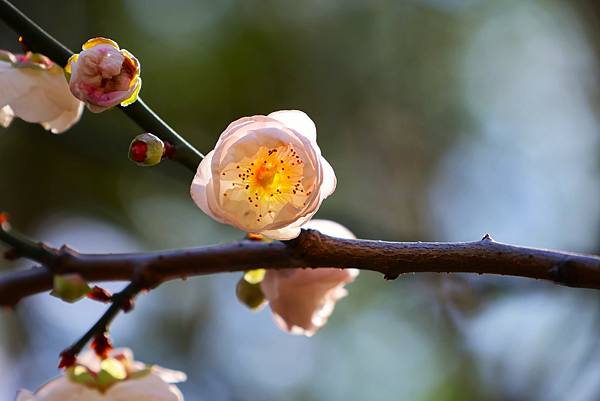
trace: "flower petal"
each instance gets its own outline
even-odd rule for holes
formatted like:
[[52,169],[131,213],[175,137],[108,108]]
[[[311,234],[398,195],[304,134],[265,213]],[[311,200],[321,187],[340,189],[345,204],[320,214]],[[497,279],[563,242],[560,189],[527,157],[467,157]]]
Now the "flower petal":
[[119,45],[114,41],[110,39],[102,37],[98,37],[87,40],[82,46],[82,50],[87,50],[92,48],[98,45],[108,45],[113,47],[117,49],[119,49]]
[[46,130],[50,130],[53,134],[58,134],[62,133],[67,130],[75,124],[81,117],[84,107],[83,102],[79,102],[78,106],[76,108],[64,111],[59,117],[51,121],[45,122],[41,124]]
[[[210,151],[204,158],[199,165],[195,176],[194,177],[190,190],[191,197],[198,207],[205,213],[214,219],[220,222],[223,222],[220,216],[214,213],[209,203],[209,188],[212,184],[212,174],[210,169],[212,161],[214,155],[214,151]],[[212,189],[211,194],[212,196]]]
[[11,106],[7,105],[1,108],[0,109],[0,125],[6,128],[10,125],[14,117],[14,113],[10,107]]
[[325,158],[321,157],[321,163],[323,171],[322,186],[321,184],[320,192],[321,200],[323,200],[330,196],[335,191],[337,183],[337,179],[334,172],[333,168]]
[[300,233],[301,230],[299,226],[295,227],[288,226],[280,229],[273,230],[269,230],[261,231],[260,233],[271,239],[278,240],[288,240],[296,238]]
[[140,77],[138,77],[135,81],[133,90],[130,96],[122,102],[121,101],[121,106],[127,106],[137,101],[142,85],[142,81]]
[[310,140],[316,142],[316,127],[314,123],[306,113],[298,110],[283,110],[270,113],[268,116],[281,122],[288,127],[293,129]]

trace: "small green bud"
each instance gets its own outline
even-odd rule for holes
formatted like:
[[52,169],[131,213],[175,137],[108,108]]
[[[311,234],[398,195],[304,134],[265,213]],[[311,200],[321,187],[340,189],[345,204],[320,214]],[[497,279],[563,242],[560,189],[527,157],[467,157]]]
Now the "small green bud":
[[258,284],[263,280],[266,273],[266,269],[256,269],[252,270],[246,271],[243,277],[244,280],[251,284]]
[[155,135],[149,133],[145,133],[136,136],[130,145],[129,154],[130,159],[140,166],[153,166],[159,164],[162,160],[165,149],[165,145],[163,141]]
[[265,302],[265,297],[262,291],[259,283],[251,283],[247,281],[242,277],[239,281],[236,287],[236,293],[237,297],[240,302],[248,307],[253,310],[258,310]]
[[107,358],[102,361],[100,365],[101,370],[97,374],[95,386],[102,391],[104,391],[113,385],[127,378],[127,373],[125,368],[121,362],[113,358]]
[[93,386],[96,381],[95,375],[94,375],[85,367],[81,365],[76,365],[67,369],[67,373],[66,371],[67,378],[71,381],[75,383],[82,384],[88,386]]
[[91,289],[83,277],[78,274],[69,274],[65,275],[54,275],[53,280],[53,289],[50,294],[64,301],[71,303],[76,302],[90,292]]

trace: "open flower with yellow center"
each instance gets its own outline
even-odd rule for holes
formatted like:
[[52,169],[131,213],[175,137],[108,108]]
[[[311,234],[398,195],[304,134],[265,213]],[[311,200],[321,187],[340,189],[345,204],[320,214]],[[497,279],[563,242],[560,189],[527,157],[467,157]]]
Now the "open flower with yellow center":
[[74,96],[85,102],[89,110],[96,113],[103,111],[119,104],[126,106],[136,101],[141,88],[140,65],[138,61],[131,53],[124,49],[120,49],[117,43],[109,39],[99,37],[87,41],[82,47],[83,51],[72,56],[64,70],[70,75],[69,86]]
[[[344,286],[354,280],[359,275],[359,270],[355,269],[326,268],[306,269],[296,269],[266,270],[259,284],[265,299],[270,305],[276,324],[283,330],[293,334],[311,336],[325,324],[333,311],[337,301],[348,294]],[[333,221],[314,219],[302,227],[318,230],[324,234],[341,238],[351,239],[355,238],[352,232],[340,224]]]
[[44,56],[37,53],[15,54],[0,50],[0,125],[8,127],[15,116],[31,123],[39,123],[46,129],[54,133],[61,133],[69,128],[80,119],[83,109],[83,104],[70,93],[63,69]]
[[325,198],[332,194],[336,185],[336,178],[332,168],[322,156],[316,141],[316,128],[313,122],[305,113],[295,110],[273,112],[267,116],[255,116],[242,118],[230,124],[221,135],[214,149],[201,162],[191,186],[191,195],[196,204],[206,213],[217,221],[234,226],[246,232],[259,233],[273,239],[291,239],[299,235],[301,226],[313,217]]
[[133,355],[129,349],[122,348],[113,350],[106,359],[101,360],[92,352],[85,353],[78,359],[75,365],[67,370],[65,375],[50,381],[34,393],[22,389],[17,395],[16,401],[165,401],[184,401],[181,392],[172,384],[186,380],[185,373],[170,370],[155,366],[149,366],[133,360]]

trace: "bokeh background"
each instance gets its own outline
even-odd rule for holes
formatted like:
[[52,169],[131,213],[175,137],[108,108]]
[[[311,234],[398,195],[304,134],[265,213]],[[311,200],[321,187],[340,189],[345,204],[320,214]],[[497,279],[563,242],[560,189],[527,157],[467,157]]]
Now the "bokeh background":
[[[321,208],[318,217],[338,220],[363,238],[416,241],[476,240],[489,232],[498,241],[581,252],[600,253],[600,141],[599,100],[600,4],[595,0],[388,0],[222,1],[100,0],[54,2],[21,0],[17,5],[73,50],[90,37],[110,36],[142,60],[143,99],[201,151],[209,152],[223,128],[238,117],[290,108],[304,109],[317,124],[321,148],[338,175],[338,190]],[[189,380],[180,386],[188,401],[269,400],[328,401],[401,400],[596,401],[600,399],[600,298],[595,291],[570,289],[532,280],[487,276],[418,274],[387,282],[379,275],[365,272],[349,287],[350,295],[339,303],[328,325],[310,339],[283,334],[274,326],[269,309],[253,314],[235,301],[234,288],[239,275],[227,274],[168,283],[139,298],[134,313],[120,316],[112,327],[114,342],[131,347],[140,360],[188,372]],[[191,173],[168,161],[152,169],[137,168],[126,158],[129,140],[142,131],[117,110],[97,115],[86,112],[79,124],[60,137],[18,120],[0,133],[0,209],[8,211],[16,228],[56,246],[66,243],[84,252],[140,251],[213,244],[240,238],[241,233],[212,221],[195,207],[188,195]],[[71,306],[43,293],[23,301],[14,311],[0,311],[0,400],[12,400],[18,388],[34,389],[57,374],[57,354],[90,326],[106,307],[85,300]],[[0,48],[18,51],[15,34],[0,23]],[[0,262],[0,270],[27,268],[32,264]],[[117,291],[123,283],[110,283],[106,287]]]

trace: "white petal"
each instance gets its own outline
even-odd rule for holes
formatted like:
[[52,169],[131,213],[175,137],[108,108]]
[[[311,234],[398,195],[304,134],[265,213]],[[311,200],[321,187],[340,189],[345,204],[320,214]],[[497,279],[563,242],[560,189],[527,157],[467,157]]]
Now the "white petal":
[[1,108],[0,109],[0,125],[6,128],[10,125],[14,117],[14,113],[10,107],[11,106],[7,105]]
[[30,92],[25,95],[13,100],[10,104],[11,107],[16,116],[30,123],[37,123],[54,120],[62,114],[63,110],[62,108],[48,98],[45,93],[45,88],[41,87],[35,87]]
[[14,100],[28,93],[33,87],[35,82],[28,73],[23,71],[23,68],[16,68],[6,62],[0,62],[0,106],[4,106],[10,103]]
[[63,376],[51,381],[38,390],[35,394],[35,401],[77,401],[81,400],[90,401],[103,401],[108,400],[101,393],[96,390],[74,382],[69,381],[66,377]]
[[223,221],[220,216],[215,214],[209,203],[209,199],[214,196],[212,189],[208,187],[212,185],[212,178],[211,165],[214,154],[214,150],[206,155],[199,165],[190,188],[190,193],[192,198],[198,207],[205,213],[214,219],[222,223]]
[[158,366],[152,366],[152,373],[158,376],[164,381],[168,383],[178,383],[187,381],[187,376],[184,372],[165,368]]
[[103,400],[150,401],[183,401],[183,397],[180,391],[174,386],[167,383],[155,374],[152,373],[142,378],[122,381],[109,388]]
[[47,130],[49,130],[53,133],[58,134],[63,132],[67,130],[76,123],[80,120],[84,107],[84,103],[79,101],[78,100],[78,105],[74,109],[66,110],[57,118],[51,121],[42,123],[42,126]]
[[298,237],[301,231],[300,227],[296,226],[292,227],[293,226],[290,226],[275,230],[260,231],[260,233],[266,236],[271,239],[278,240],[289,240]]
[[337,179],[334,172],[333,168],[325,158],[321,157],[321,163],[323,171],[322,183],[321,185],[320,192],[321,200],[323,200],[331,195],[335,190],[337,183]]
[[316,127],[314,123],[306,113],[298,110],[283,110],[270,113],[268,116],[281,122],[288,127],[293,129],[313,142],[316,142]]
[[261,284],[261,288],[272,309],[276,323],[284,330],[294,334],[310,336],[326,323],[334,309],[336,301],[348,293],[342,286],[354,280],[355,272],[336,268],[320,268],[318,269],[292,269],[292,273],[285,271],[268,270]]

